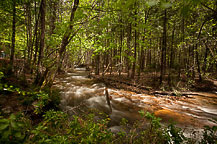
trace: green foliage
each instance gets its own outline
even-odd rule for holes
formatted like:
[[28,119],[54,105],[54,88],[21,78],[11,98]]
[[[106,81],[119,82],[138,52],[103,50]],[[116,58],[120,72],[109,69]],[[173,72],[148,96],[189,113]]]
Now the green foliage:
[[175,96],[182,96],[180,91],[179,91],[175,89],[174,88],[173,92]]
[[[37,114],[40,114],[47,110],[44,109],[45,107],[49,107],[48,109],[58,108],[60,101],[59,91],[57,90],[55,90],[51,91],[50,89],[46,89],[43,91],[38,92],[34,91],[26,91],[16,87],[12,85],[4,84],[2,84],[2,91],[8,93],[6,92],[16,93],[20,96],[19,99],[22,100],[22,104],[26,106],[28,105],[32,105],[33,103],[35,110],[34,108],[34,112]],[[1,88],[1,84],[0,87]],[[1,92],[1,89],[0,90]]]
[[107,143],[111,142],[112,138],[112,133],[105,129],[108,122],[108,120],[102,120],[98,122],[97,123],[93,122],[94,115],[88,115],[86,120],[84,120],[77,116],[73,116],[73,120],[69,120],[68,116],[64,113],[60,111],[58,111],[50,110],[45,113],[45,115],[43,115],[44,119],[40,124],[36,126],[36,128],[31,131],[32,138],[31,136],[28,140],[28,141],[40,143]]
[[[34,93],[35,98],[36,96],[35,100],[34,104],[33,104],[35,108],[34,112],[37,114],[40,114],[47,110],[51,109],[55,109],[58,108],[60,101],[59,92],[54,90],[51,92],[50,93],[50,89],[46,89],[48,90],[37,92],[39,93]],[[48,107],[47,108],[47,109],[44,108]]]
[[[68,143],[113,143],[114,141],[118,143],[160,143],[158,144],[173,143],[178,144],[190,142],[183,134],[182,129],[178,128],[173,124],[171,124],[167,127],[163,128],[160,122],[160,118],[155,117],[154,115],[148,112],[146,113],[143,111],[139,111],[143,118],[148,119],[150,123],[147,128],[139,129],[144,127],[143,123],[137,123],[135,127],[132,127],[129,133],[121,131],[115,135],[108,130],[107,126],[110,119],[108,118],[102,119],[94,122],[94,114],[89,114],[82,118],[75,115],[69,118],[67,114],[61,111],[49,110],[43,116],[43,120],[33,128],[30,124],[29,120],[21,115],[16,115],[12,114],[9,118],[0,117],[0,143],[31,143],[46,144],[59,143],[63,144]],[[215,126],[211,128],[207,127],[205,128],[202,139],[200,143],[203,144],[209,143],[211,144],[215,144],[217,137],[216,133],[217,127]],[[128,125],[127,119],[123,119],[121,123],[124,126]]]
[[157,129],[161,128],[161,123],[160,125],[161,118],[155,117],[155,115],[148,112],[145,114],[145,116],[146,118],[151,121],[151,127],[155,129]]
[[44,119],[41,123],[36,126],[31,132],[32,137],[28,139],[30,140],[39,143],[46,143],[59,142],[63,143],[65,141],[59,141],[58,139],[64,140],[64,134],[66,134],[68,126],[67,125],[67,115],[64,113],[60,111],[58,111],[50,110],[45,113],[45,115],[43,115]]
[[181,128],[176,127],[172,124],[170,124],[167,129],[167,132],[170,136],[170,141],[174,142],[176,144],[180,144],[186,140],[186,137],[184,136]]
[[2,118],[2,115],[0,118],[1,118],[0,121],[0,143],[5,143],[22,142],[24,140],[25,134],[24,123],[19,121],[18,120],[17,116],[13,114],[11,114],[9,118],[5,119],[7,118]]
[[150,122],[150,124],[148,128],[143,131],[141,131],[140,136],[141,134],[141,139],[136,140],[140,142],[151,143],[172,143],[179,144],[187,141],[187,139],[183,134],[183,132],[181,128],[175,127],[175,125],[173,124],[171,124],[167,127],[163,128],[160,122],[161,120],[161,119],[156,117],[155,115],[148,112],[145,113],[144,111],[140,111],[138,112],[142,115],[141,116],[149,120]]
[[1,81],[1,80],[4,76],[4,73],[0,71],[0,91],[4,90],[3,89],[3,85]]
[[217,126],[209,127],[210,126],[205,126],[205,129],[203,133],[203,137],[200,143],[203,144],[216,144],[217,140]]
[[146,2],[147,5],[151,7],[152,6],[154,6],[158,4],[160,2],[157,0],[150,0]]
[[35,104],[34,103],[35,110],[33,111],[37,114],[39,114],[43,112],[43,108],[50,102],[48,101],[51,101],[48,94],[42,91],[40,92],[35,96],[37,96],[37,100]]
[[0,71],[0,80],[4,77],[4,73]]
[[145,113],[144,111],[139,111],[140,115],[144,118],[150,121],[150,124],[147,129],[144,130],[140,132],[141,138],[136,140],[138,141],[137,142],[141,143],[145,142],[146,143],[165,143],[169,141],[168,133],[162,128],[160,127],[162,127],[160,123],[161,119],[156,117],[155,116],[155,115],[148,112]]

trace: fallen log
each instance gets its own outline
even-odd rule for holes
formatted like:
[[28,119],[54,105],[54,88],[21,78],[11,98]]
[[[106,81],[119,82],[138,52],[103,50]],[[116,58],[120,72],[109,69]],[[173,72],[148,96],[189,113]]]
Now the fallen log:
[[153,91],[155,92],[151,92],[150,94],[160,96],[158,95],[165,96],[182,96],[189,97],[191,95],[200,95],[198,94],[197,94],[189,92],[179,92],[175,93],[177,92],[162,91]]

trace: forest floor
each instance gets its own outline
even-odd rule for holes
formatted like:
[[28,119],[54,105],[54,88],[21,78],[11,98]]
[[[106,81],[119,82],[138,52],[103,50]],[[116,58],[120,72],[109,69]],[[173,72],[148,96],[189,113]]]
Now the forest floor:
[[[7,85],[6,88],[3,88],[3,91],[0,91],[0,114],[2,114],[2,113],[7,116],[8,116],[11,114],[17,114],[22,113],[30,118],[33,125],[38,124],[42,119],[42,114],[39,115],[34,112],[35,107],[33,102],[36,101],[35,98],[32,93],[39,91],[39,88],[33,85],[33,80],[29,80],[31,77],[28,75],[26,75],[26,80],[21,79],[14,75],[10,75],[12,76],[5,77],[3,81],[4,85]],[[27,94],[27,92],[29,93],[31,94]]]
[[165,76],[165,78],[161,85],[160,83],[159,85],[160,74],[158,73],[150,72],[148,73],[143,73],[138,77],[136,75],[133,79],[128,77],[126,73],[122,73],[120,76],[118,73],[114,73],[110,74],[108,73],[104,74],[104,76],[101,74],[97,76],[96,75],[92,75],[97,81],[101,81],[105,83],[108,87],[112,87],[131,91],[138,93],[147,93],[151,94],[157,91],[170,92],[189,92],[193,91],[202,92],[216,92],[217,90],[217,79],[211,78],[204,78],[201,83],[197,77],[193,80],[188,78],[184,75],[181,75],[181,78],[176,78],[178,77],[173,76],[169,82],[167,76]]
[[[16,92],[3,91],[0,95],[0,99],[1,99],[0,103],[1,111],[2,111],[7,114],[21,112],[19,111],[23,111],[27,108],[22,105],[22,100],[20,98],[19,94]],[[9,77],[11,78],[6,78],[5,81],[7,81],[7,85],[9,86],[12,85],[16,85],[16,86],[24,88],[23,83],[24,82],[22,82],[16,78],[14,77]]]

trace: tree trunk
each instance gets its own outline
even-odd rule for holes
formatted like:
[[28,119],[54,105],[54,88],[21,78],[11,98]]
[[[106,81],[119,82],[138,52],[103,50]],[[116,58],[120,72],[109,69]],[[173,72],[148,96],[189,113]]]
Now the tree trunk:
[[51,10],[50,15],[50,21],[49,25],[50,27],[49,31],[50,35],[54,33],[55,27],[55,23],[57,16],[57,12],[58,2],[59,0],[58,1],[56,0],[52,1],[54,0],[49,0],[49,6],[51,7],[50,12]]
[[[134,60],[132,70],[131,78],[133,79],[135,76],[136,67],[137,53],[137,29],[136,31],[137,25],[137,10],[135,10],[135,28],[134,32],[135,30],[134,39],[135,37],[134,42]],[[137,5],[135,2],[135,7]]]
[[74,35],[71,35],[72,33],[73,26],[73,22],[76,10],[77,10],[79,4],[79,0],[74,0],[74,4],[72,9],[71,11],[70,22],[69,26],[64,34],[64,36],[63,36],[59,52],[58,65],[58,67],[57,71],[60,71],[61,69],[61,63],[63,59],[63,54],[66,48],[66,46],[67,46]]
[[40,16],[41,27],[40,25],[41,30],[40,41],[40,46],[38,58],[37,69],[37,75],[35,80],[35,84],[40,85],[42,76],[41,77],[42,73],[42,65],[41,67],[42,63],[41,62],[43,57],[45,42],[45,23],[46,7],[46,0],[42,0],[41,3],[40,10],[41,18]]
[[9,72],[10,74],[13,70],[14,64],[14,58],[15,46],[15,42],[16,28],[16,0],[13,0],[13,14],[12,29],[12,43],[11,47],[10,62],[10,67]]
[[167,23],[167,10],[164,11],[164,15],[163,30],[163,40],[162,44],[161,59],[161,71],[160,80],[160,84],[162,84],[163,79],[165,71],[166,63],[166,58],[165,60],[166,56],[166,51],[167,43],[166,39],[167,37],[166,35],[167,31],[166,27]]
[[207,44],[205,44],[205,45],[206,48],[204,57],[203,70],[204,75],[206,73],[207,65],[207,64],[208,51],[209,51]]
[[122,51],[123,37],[123,31],[122,20],[122,16],[120,21],[121,25],[121,29],[120,32],[121,30],[120,35],[120,50],[119,55],[120,53],[119,66],[118,71],[119,73],[119,77],[121,75],[122,67]]
[[99,75],[100,69],[100,54],[97,54],[95,57],[95,75]]
[[131,23],[129,23],[128,27],[128,31],[126,32],[128,32],[127,36],[128,34],[127,39],[127,53],[126,51],[127,55],[127,59],[126,57],[127,61],[127,76],[130,77],[131,62],[129,57],[131,56],[131,31],[132,33],[131,27]]
[[[144,71],[145,59],[145,55],[143,54],[145,54],[144,50],[144,46],[141,46],[140,57],[140,62],[138,75],[140,76],[140,73]],[[145,12],[145,20],[144,24],[148,23],[147,22],[149,10]],[[146,30],[145,27],[143,31],[144,35],[142,38],[143,43],[145,44],[145,36]]]
[[27,29],[27,34],[28,42],[27,40],[28,53],[28,57],[27,64],[28,62],[28,67],[30,67],[30,65],[32,57],[32,49],[33,51],[32,46],[32,33],[31,18],[31,4],[29,1],[26,5],[26,9],[27,21],[27,27],[26,25]]
[[175,29],[175,23],[173,28],[172,35],[172,41],[170,55],[170,61],[169,65],[170,69],[173,68],[174,64],[174,56],[175,58],[174,51],[174,43]]
[[[131,78],[133,79],[135,76],[136,63],[137,55],[137,30],[135,30],[135,35],[134,36],[135,38],[134,42],[135,40],[134,45],[134,58],[132,70]],[[136,28],[136,23],[135,26]]]
[[[37,5],[35,1],[35,25],[34,34],[33,43],[35,43],[35,51],[34,55],[33,64],[34,66],[37,62],[38,47],[38,42],[39,44],[38,37],[38,21],[40,12],[38,15],[38,18],[37,15],[37,8],[36,10]],[[34,41],[35,39],[35,42]]]
[[199,80],[201,83],[202,79],[200,66],[199,55],[197,47],[198,47],[196,43],[196,46],[195,48],[196,56],[197,68],[199,76]]

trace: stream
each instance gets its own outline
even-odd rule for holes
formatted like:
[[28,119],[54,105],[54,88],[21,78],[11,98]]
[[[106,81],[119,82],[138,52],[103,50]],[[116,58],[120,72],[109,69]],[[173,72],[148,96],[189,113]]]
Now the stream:
[[101,83],[97,83],[92,79],[88,78],[88,71],[84,68],[76,68],[74,71],[68,72],[64,74],[57,77],[54,83],[54,87],[56,87],[61,90],[61,102],[60,106],[62,110],[68,113],[73,113],[73,108],[80,105],[80,104],[85,103],[85,106],[89,108],[95,108],[105,113],[110,115],[111,123],[112,123],[110,129],[115,132],[119,127],[121,119],[124,118],[132,122],[141,119],[141,117],[138,112],[140,110],[148,111],[154,114],[162,119],[162,123],[166,125],[170,123],[171,121],[175,121],[177,126],[181,127],[188,130],[201,130],[205,125],[212,126],[217,125],[217,92],[213,93],[199,92],[192,92],[186,97],[182,97],[174,98],[174,96],[157,96],[145,94],[137,94],[133,92],[129,91],[112,88],[108,88],[109,95],[111,96],[112,114],[106,101],[105,93],[104,92],[105,88],[105,84]]

